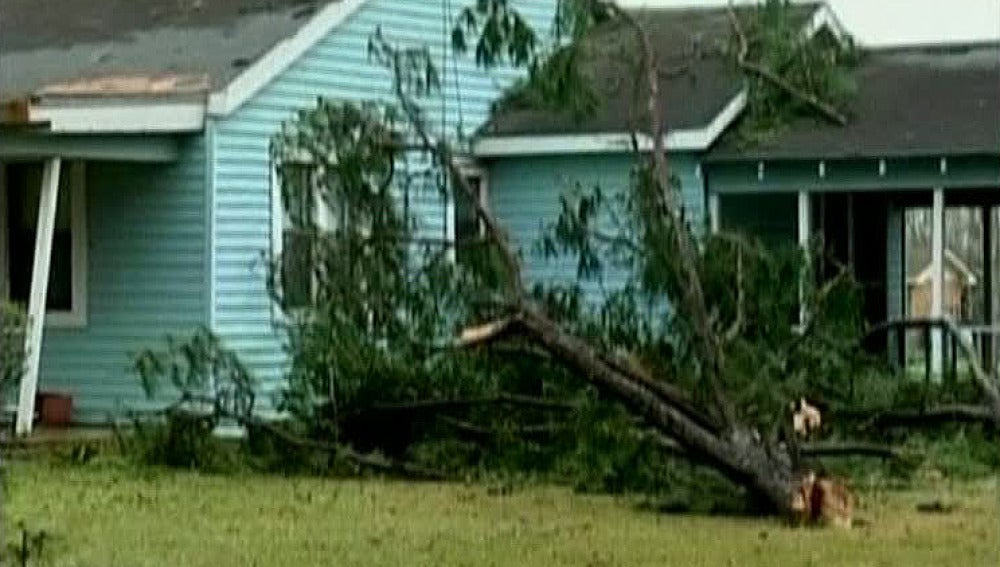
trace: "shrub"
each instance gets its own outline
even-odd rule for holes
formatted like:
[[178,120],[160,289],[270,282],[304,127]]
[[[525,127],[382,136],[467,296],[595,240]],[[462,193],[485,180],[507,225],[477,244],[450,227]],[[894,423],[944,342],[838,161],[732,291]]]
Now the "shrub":
[[18,382],[23,374],[25,361],[24,336],[26,329],[27,318],[21,307],[8,303],[0,302],[0,400],[4,400]]

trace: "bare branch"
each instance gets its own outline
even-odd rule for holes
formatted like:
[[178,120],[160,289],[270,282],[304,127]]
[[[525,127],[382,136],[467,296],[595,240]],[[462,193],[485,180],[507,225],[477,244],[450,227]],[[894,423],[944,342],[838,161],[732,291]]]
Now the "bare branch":
[[906,427],[932,427],[945,423],[978,423],[1000,425],[991,409],[984,405],[948,404],[925,409],[899,410],[893,410],[878,412],[837,412],[836,418],[842,420],[862,421],[861,428],[866,429],[874,429],[897,426]]
[[[394,80],[395,95],[410,125],[414,130],[424,150],[430,152],[447,175],[454,188],[464,193],[473,207],[478,218],[484,225],[487,236],[496,244],[502,256],[507,271],[511,299],[519,304],[526,296],[523,284],[520,263],[512,250],[508,237],[497,221],[486,209],[479,196],[466,179],[456,162],[455,157],[447,141],[442,139],[435,141],[428,131],[420,108],[407,92],[401,80]],[[393,74],[398,77],[402,72],[398,55],[384,59],[391,62]],[[382,50],[395,50],[383,44]]]
[[799,449],[802,456],[815,457],[829,457],[840,456],[844,457],[855,456],[868,456],[886,459],[899,459],[902,454],[898,449],[885,445],[870,443],[857,443],[817,442],[813,443],[801,444]]
[[569,423],[558,423],[535,425],[524,425],[499,429],[476,424],[447,416],[436,416],[441,422],[463,433],[480,438],[493,438],[504,435],[514,435],[525,437],[548,435],[568,429]]

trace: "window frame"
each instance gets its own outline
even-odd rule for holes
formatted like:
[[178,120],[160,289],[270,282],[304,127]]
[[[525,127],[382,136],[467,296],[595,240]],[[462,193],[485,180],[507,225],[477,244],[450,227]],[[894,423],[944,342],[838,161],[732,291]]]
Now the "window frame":
[[[280,171],[282,166],[293,166],[308,167],[313,163],[307,156],[283,163],[279,163],[272,159],[270,164],[271,206],[271,241],[272,265],[282,273],[273,279],[273,284],[278,288],[279,298],[283,295],[284,275],[283,255],[285,248],[285,233],[292,226],[291,217],[283,202],[282,195],[282,183]],[[317,229],[325,232],[333,230],[335,221],[318,191],[314,191],[312,213]],[[300,316],[307,312],[309,305],[290,306],[284,305],[275,299],[272,303],[275,319],[284,320],[283,313]],[[317,285],[314,275],[310,292],[315,297]]]
[[[490,191],[488,170],[480,164],[470,161],[459,161],[458,168],[464,179],[479,178],[479,205],[488,212],[490,211]],[[447,239],[452,245],[451,258],[453,262],[458,262],[458,236],[457,232],[458,222],[458,208],[456,202],[456,195],[452,194],[448,203],[448,219],[449,217]],[[480,238],[486,237],[486,229],[482,220],[477,218],[477,224]]]
[[[46,309],[45,320],[45,328],[82,328],[87,326],[88,318],[88,257],[87,195],[85,162],[79,160],[69,161],[64,160],[61,168],[60,177],[69,175],[66,188],[69,192],[71,255],[71,310],[58,310]],[[7,212],[8,195],[7,172],[8,166],[15,163],[30,163],[38,160],[12,160],[0,162],[0,245],[0,295],[5,301],[10,299],[10,275]]]

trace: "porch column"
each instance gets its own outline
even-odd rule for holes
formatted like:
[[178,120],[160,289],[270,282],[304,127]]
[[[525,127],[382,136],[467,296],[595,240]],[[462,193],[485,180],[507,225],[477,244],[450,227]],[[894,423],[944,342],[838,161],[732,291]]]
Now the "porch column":
[[21,436],[31,433],[35,406],[46,305],[47,291],[49,279],[52,246],[60,177],[61,160],[58,156],[47,160],[44,166],[40,193],[35,246],[28,309],[28,322],[25,340],[26,360],[25,372],[20,385],[16,426],[16,435]]
[[810,277],[809,273],[810,255],[811,217],[809,192],[801,191],[798,194],[798,207],[797,238],[799,246],[802,248],[805,260],[803,275],[799,282],[799,300],[800,306],[799,321],[800,325],[805,325],[808,314],[807,312],[805,292],[806,288],[806,278]]
[[[905,209],[897,203],[891,201],[887,204],[886,213],[886,316],[888,320],[897,320],[907,317],[907,295],[905,259],[907,255],[906,250],[908,244],[905,237]],[[896,329],[888,333],[888,352],[891,363],[902,369],[906,366],[905,330]]]
[[[933,193],[932,218],[932,252],[931,305],[930,316],[935,319],[943,318],[944,314],[944,272],[943,268],[944,258],[945,203],[943,188],[934,188]],[[930,354],[932,372],[940,376],[943,369],[942,364],[942,356],[943,336],[940,329],[935,329],[931,338],[931,350]]]
[[[982,276],[983,288],[983,324],[988,328],[993,325],[993,254],[992,205],[982,205],[981,210],[983,233],[983,272]],[[984,365],[989,369],[993,369],[993,359],[994,337],[990,328],[982,337],[983,359]]]
[[720,196],[716,193],[710,193],[708,197],[709,220],[710,224],[710,230],[711,234],[717,234],[721,229],[721,209]]

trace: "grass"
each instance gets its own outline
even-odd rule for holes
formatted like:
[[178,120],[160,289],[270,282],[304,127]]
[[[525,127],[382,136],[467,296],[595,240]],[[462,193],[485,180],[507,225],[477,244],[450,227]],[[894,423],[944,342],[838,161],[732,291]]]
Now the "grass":
[[[73,466],[34,461],[11,464],[7,520],[53,533],[46,564],[74,566],[272,566],[276,565],[453,566],[726,566],[971,566],[1000,564],[1000,517],[993,482],[978,482],[907,491],[865,491],[859,515],[870,524],[850,531],[788,528],[773,519],[671,515],[642,511],[634,500],[580,495],[555,487],[531,487],[502,496],[481,485],[416,483],[376,480],[335,480],[257,476],[211,476],[163,470],[142,470],[109,463]],[[915,504],[940,497],[958,508],[950,514],[919,513]]]

